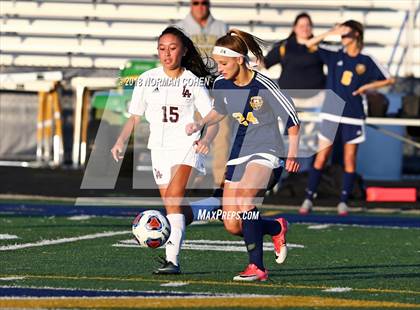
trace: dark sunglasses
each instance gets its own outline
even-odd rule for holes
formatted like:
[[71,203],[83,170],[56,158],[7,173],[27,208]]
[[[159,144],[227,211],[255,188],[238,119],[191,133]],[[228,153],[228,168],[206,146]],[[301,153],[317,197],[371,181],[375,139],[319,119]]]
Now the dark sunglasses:
[[193,1],[192,4],[194,6],[202,5],[205,6],[209,6],[209,1],[200,1],[202,2],[198,1]]
[[341,36],[342,39],[347,38],[353,38],[351,39],[357,38],[357,36],[356,31],[353,30],[349,32],[348,33]]

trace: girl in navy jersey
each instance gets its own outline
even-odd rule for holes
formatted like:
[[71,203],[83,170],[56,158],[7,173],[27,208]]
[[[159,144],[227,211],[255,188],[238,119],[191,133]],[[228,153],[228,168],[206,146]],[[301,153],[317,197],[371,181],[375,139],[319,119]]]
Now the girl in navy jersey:
[[344,102],[343,109],[337,109],[338,105],[330,104],[324,106],[321,116],[323,120],[319,137],[319,151],[316,156],[313,167],[309,175],[306,198],[300,209],[300,214],[306,214],[311,211],[322,171],[331,152],[335,141],[340,139],[344,145],[344,168],[343,185],[340,198],[340,202],[337,207],[338,215],[348,215],[348,209],[347,200],[352,191],[355,175],[358,144],[365,140],[364,127],[364,121],[365,117],[363,101],[363,96],[367,91],[380,88],[389,85],[394,82],[387,71],[371,56],[363,52],[363,25],[356,21],[349,20],[327,32],[305,42],[308,47],[316,45],[329,35],[341,35],[342,47],[332,47],[324,45],[319,45],[318,50],[319,55],[328,68],[327,83],[326,88],[333,90]]
[[148,147],[151,151],[152,162],[154,177],[163,200],[171,227],[171,233],[166,246],[166,257],[162,262],[162,266],[154,272],[158,274],[176,274],[180,273],[178,258],[181,246],[185,233],[185,226],[192,222],[192,211],[190,206],[181,205],[188,181],[193,169],[204,172],[203,155],[207,153],[209,144],[217,132],[217,125],[207,129],[207,134],[201,138],[199,133],[190,137],[185,134],[185,125],[194,120],[194,114],[197,109],[203,117],[211,110],[212,103],[208,91],[199,78],[208,78],[210,75],[192,41],[181,31],[175,27],[167,27],[158,38],[158,54],[162,66],[143,73],[139,78],[134,89],[129,109],[131,115],[111,151],[115,161],[121,159],[125,142],[140,121],[140,117],[144,115],[151,126]]
[[[261,40],[247,33],[232,28],[225,36],[218,39],[213,50],[213,57],[217,63],[220,76],[215,80],[213,90],[214,106],[211,112],[200,121],[187,125],[186,130],[189,135],[200,130],[206,125],[214,124],[226,117],[230,118],[232,131],[230,156],[227,164],[223,197],[223,220],[225,228],[232,234],[243,236],[249,255],[249,266],[233,279],[239,281],[264,281],[269,277],[263,263],[263,236],[267,234],[271,235],[275,247],[276,261],[281,264],[285,259],[287,254],[286,240],[287,222],[283,217],[275,220],[261,218],[255,205],[258,201],[257,196],[260,192],[264,192],[273,172],[278,178],[284,163],[281,158],[286,158],[285,168],[290,172],[296,172],[299,167],[297,160],[299,121],[292,101],[281,92],[277,85],[264,75],[252,70],[248,66],[248,51],[255,55],[260,62],[263,57],[260,46]],[[284,149],[278,124],[278,118],[280,118],[289,137],[290,143],[288,151]]]

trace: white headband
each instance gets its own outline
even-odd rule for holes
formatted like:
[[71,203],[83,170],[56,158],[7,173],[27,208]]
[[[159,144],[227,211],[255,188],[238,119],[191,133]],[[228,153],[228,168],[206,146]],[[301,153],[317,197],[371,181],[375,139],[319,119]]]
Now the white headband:
[[219,46],[215,46],[213,49],[213,54],[222,56],[231,57],[245,57],[246,59],[246,56],[228,48]]

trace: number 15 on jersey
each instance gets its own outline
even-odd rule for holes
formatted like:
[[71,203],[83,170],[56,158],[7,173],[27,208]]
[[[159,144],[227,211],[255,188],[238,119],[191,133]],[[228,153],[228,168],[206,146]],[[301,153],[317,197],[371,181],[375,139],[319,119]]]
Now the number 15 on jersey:
[[162,106],[163,117],[162,122],[166,123],[169,122],[175,123],[176,122],[179,120],[179,112],[178,107],[170,106]]

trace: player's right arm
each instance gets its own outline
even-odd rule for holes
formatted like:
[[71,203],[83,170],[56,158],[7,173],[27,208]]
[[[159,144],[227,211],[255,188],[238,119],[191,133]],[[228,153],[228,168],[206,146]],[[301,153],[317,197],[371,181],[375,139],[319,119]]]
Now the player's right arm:
[[112,156],[116,162],[123,158],[123,151],[127,140],[140,121],[140,118],[144,113],[147,107],[144,94],[145,89],[144,84],[144,79],[142,74],[138,79],[132,95],[131,101],[129,106],[128,111],[131,115],[125,124],[115,144],[111,150]]
[[303,42],[308,48],[318,45],[321,42],[326,38],[329,36],[334,35],[341,35],[346,33],[346,30],[344,26],[338,24],[326,32],[307,40]]
[[117,139],[115,144],[111,150],[112,155],[115,161],[117,162],[124,157],[122,154],[124,149],[125,143],[130,136],[133,131],[140,121],[140,116],[136,115],[131,115],[125,124],[118,138]]

